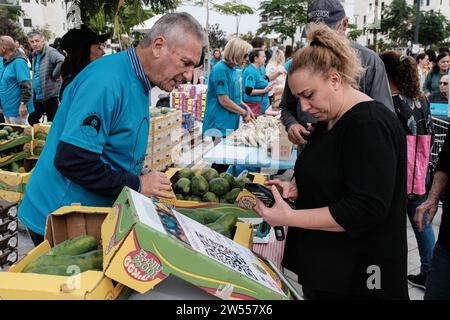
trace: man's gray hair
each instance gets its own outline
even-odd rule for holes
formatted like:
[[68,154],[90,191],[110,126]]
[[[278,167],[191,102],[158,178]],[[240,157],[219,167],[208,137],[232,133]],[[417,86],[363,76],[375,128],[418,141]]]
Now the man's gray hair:
[[202,27],[196,19],[188,13],[183,12],[181,13],[174,13],[166,14],[157,21],[147,35],[141,42],[141,44],[144,48],[149,46],[155,38],[161,36],[167,39],[175,40],[176,43],[179,43],[186,39],[186,34],[192,35],[199,39],[204,46],[206,42],[206,36]]
[[30,39],[35,36],[40,36],[40,38],[44,38],[43,34],[41,32],[37,31],[32,31],[28,33],[27,36]]

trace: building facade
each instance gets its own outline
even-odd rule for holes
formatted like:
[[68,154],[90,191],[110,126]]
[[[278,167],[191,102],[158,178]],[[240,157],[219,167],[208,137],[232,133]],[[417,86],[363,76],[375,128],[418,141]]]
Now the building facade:
[[[349,16],[350,22],[357,25],[357,29],[364,30],[378,25],[382,17],[382,12],[383,8],[390,5],[394,0],[355,0],[354,3],[353,17]],[[420,7],[421,11],[432,11],[439,12],[449,18],[450,18],[450,0],[421,0],[421,5]],[[368,31],[364,31],[363,35],[358,38],[359,43],[366,46],[371,46],[374,42],[374,35]],[[386,41],[387,38],[378,33],[377,37]],[[407,0],[408,5],[413,5],[416,0]]]

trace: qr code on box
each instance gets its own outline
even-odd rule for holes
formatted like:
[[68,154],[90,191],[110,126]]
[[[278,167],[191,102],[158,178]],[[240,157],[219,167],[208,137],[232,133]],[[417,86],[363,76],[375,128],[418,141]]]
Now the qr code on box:
[[243,273],[253,279],[258,280],[256,276],[252,271],[245,260],[244,260],[239,253],[234,251],[211,239],[207,238],[202,234],[196,232],[197,237],[199,238],[206,251],[209,256],[219,261],[235,270]]

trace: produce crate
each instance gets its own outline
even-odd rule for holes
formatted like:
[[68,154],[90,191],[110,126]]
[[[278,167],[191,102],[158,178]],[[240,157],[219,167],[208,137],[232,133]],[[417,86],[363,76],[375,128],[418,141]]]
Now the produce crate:
[[[111,208],[101,208],[73,206],[61,208],[50,215],[47,220],[45,241],[31,251],[22,259],[10,267],[8,271],[0,273],[0,298],[5,299],[38,300],[46,299],[63,300],[109,300],[117,298],[124,286],[120,284],[113,283],[111,279],[107,278],[102,271],[87,271],[70,277],[28,273],[20,273],[30,262],[45,254],[55,245],[81,235],[90,235],[95,237],[101,246],[101,226],[107,214],[111,212]],[[13,256],[8,258],[12,260]]]
[[46,141],[46,140],[51,128],[51,124],[43,123],[38,123],[33,126],[34,132],[34,138],[32,139],[37,140]]
[[13,192],[24,193],[26,185],[29,180],[31,176],[31,172],[34,167],[36,163],[36,159],[25,159],[22,161],[15,162],[16,168],[20,172],[10,171],[12,169],[7,166],[3,166],[0,170],[0,190],[10,191]]
[[[144,293],[152,289],[171,275],[178,277],[221,299],[275,299],[286,300],[295,298],[279,272],[258,258],[248,249],[166,206],[157,199],[146,197],[128,188],[124,188],[116,201],[112,211],[105,220],[102,226],[102,239],[105,252],[104,263],[106,276],[140,293]],[[222,257],[233,258],[220,260]]]
[[[33,128],[30,126],[15,125],[3,123],[0,124],[0,130],[2,130],[6,127],[9,127],[13,130],[10,134],[7,130],[8,136],[5,137],[0,136],[0,152],[16,147],[21,146],[33,140]],[[13,139],[12,135],[15,135]]]

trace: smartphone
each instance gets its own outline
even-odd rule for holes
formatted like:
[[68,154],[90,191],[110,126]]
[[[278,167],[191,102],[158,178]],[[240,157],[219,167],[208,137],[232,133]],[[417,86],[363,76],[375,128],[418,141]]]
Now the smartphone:
[[[250,192],[254,195],[265,204],[266,207],[271,208],[275,204],[275,200],[271,190],[268,188],[259,184],[253,183],[245,183],[244,188]],[[285,238],[284,228],[279,226],[274,228],[275,233],[277,241],[283,241]],[[291,201],[284,199],[284,200],[291,208],[295,209],[295,204]],[[262,223],[267,223],[266,221]]]

